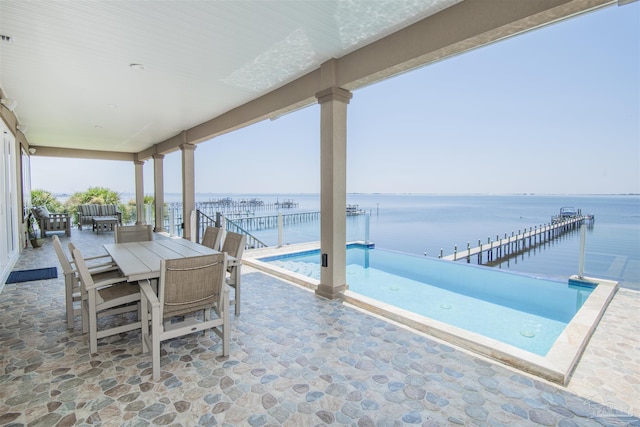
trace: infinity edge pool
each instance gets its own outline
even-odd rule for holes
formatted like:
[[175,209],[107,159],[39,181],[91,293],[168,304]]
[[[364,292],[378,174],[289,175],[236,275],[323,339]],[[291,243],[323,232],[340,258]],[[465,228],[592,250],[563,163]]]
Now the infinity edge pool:
[[[453,326],[391,305],[348,290],[344,292],[344,302],[359,309],[406,326],[461,348],[484,356],[529,373],[562,385],[566,385],[578,361],[597,325],[618,288],[617,282],[603,279],[585,277],[582,279],[598,284],[582,306],[557,339],[546,356],[540,356],[494,339]],[[319,249],[319,242],[284,246],[280,248],[268,248],[246,251],[243,260],[244,264],[314,291],[318,288],[319,281],[297,273],[260,261],[259,258],[305,252]],[[577,280],[577,276],[570,279]]]

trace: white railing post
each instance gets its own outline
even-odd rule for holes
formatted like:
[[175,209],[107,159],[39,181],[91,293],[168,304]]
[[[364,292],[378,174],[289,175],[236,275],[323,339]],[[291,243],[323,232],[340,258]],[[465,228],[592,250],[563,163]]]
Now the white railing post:
[[189,219],[191,235],[190,236],[190,240],[195,243],[196,241],[196,228],[197,226],[196,213],[195,209],[190,212],[190,217]]
[[283,219],[282,212],[281,214],[279,211],[277,220],[278,226],[278,248],[282,247],[283,243]]
[[152,205],[148,204],[145,204],[144,206],[145,218],[145,223],[148,224],[152,224],[152,208],[151,210]]
[[169,232],[171,236],[175,236],[176,235],[175,230],[175,209],[172,207],[169,211]]
[[221,247],[223,243],[227,233],[226,226],[227,228],[226,221],[226,217],[223,215],[221,215],[220,218],[220,225],[223,235],[222,233],[221,242]]
[[586,230],[586,226],[583,224],[581,227],[580,253],[579,262],[579,267],[578,276],[581,280],[583,277],[584,272],[585,250]]
[[365,216],[365,243],[367,244],[369,243],[370,233],[370,215],[368,214],[366,215]]

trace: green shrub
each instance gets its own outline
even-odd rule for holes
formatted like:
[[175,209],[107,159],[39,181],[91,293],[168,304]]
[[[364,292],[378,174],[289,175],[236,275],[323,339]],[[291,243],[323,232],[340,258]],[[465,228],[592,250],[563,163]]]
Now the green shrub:
[[40,189],[36,189],[31,191],[31,201],[33,207],[42,206],[46,206],[47,210],[52,213],[68,213],[65,206],[49,191]]
[[78,216],[77,214],[78,206],[82,204],[98,204],[102,205],[109,204],[117,204],[120,212],[123,212],[123,221],[125,221],[124,214],[125,210],[124,205],[120,203],[120,197],[119,193],[104,187],[90,187],[86,192],[77,192],[71,195],[64,204],[66,211],[73,215],[76,223],[78,222]]

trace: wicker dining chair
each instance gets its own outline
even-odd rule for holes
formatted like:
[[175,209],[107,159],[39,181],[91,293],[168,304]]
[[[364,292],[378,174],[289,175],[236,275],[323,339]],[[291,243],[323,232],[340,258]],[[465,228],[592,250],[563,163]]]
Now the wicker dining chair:
[[242,257],[246,244],[246,235],[232,232],[227,232],[222,247],[221,252],[225,252],[228,256],[233,257],[238,261],[233,265],[229,265],[227,268],[229,275],[225,282],[235,290],[234,300],[229,303],[234,306],[236,316],[240,315],[240,311],[241,291],[240,283],[241,279],[241,263]]
[[[229,352],[229,290],[224,284],[227,264],[226,253],[162,260],[157,294],[149,281],[139,281],[142,294],[142,336],[143,354],[151,350],[152,362],[152,378],[157,381],[160,377],[160,345],[162,341],[204,330],[211,329],[222,339],[222,355],[227,356]],[[217,316],[212,318],[212,310]],[[149,333],[149,323],[151,323],[151,333]]]
[[203,245],[212,249],[216,250],[220,250],[220,244],[222,239],[223,229],[220,227],[211,226],[207,226],[204,233],[202,244]]
[[[138,284],[130,283],[123,277],[102,280],[95,282],[80,251],[76,248],[73,252],[73,256],[80,279],[82,300],[81,300],[83,327],[83,332],[89,332],[90,354],[97,353],[97,339],[134,330],[141,329],[142,323],[140,319],[140,288]],[[114,323],[108,323],[109,327],[102,327],[98,330],[98,318],[108,315],[116,315],[137,310],[138,314],[137,321],[125,323],[118,322]]]
[[153,241],[153,229],[151,225],[139,224],[141,225],[132,225],[124,226],[116,225],[114,235],[115,243],[124,243],[146,241]]

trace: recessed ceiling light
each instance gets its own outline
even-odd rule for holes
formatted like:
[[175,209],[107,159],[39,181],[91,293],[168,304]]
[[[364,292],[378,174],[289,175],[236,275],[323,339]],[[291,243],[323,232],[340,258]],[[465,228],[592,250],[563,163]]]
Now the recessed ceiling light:
[[142,64],[132,63],[129,65],[131,69],[137,70],[144,70],[144,65]]

